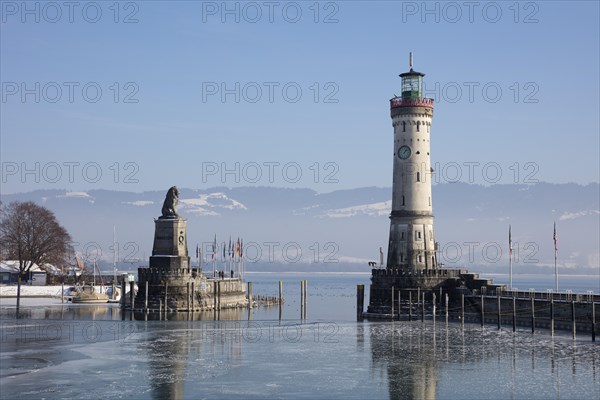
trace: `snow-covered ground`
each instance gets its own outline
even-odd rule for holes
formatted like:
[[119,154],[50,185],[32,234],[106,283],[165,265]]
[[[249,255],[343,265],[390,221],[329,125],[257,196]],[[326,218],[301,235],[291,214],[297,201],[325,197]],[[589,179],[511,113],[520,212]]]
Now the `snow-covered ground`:
[[[61,293],[61,286],[31,286],[21,285],[21,297],[60,297]],[[16,297],[17,293],[17,285],[12,285],[8,286],[0,286],[0,297]],[[69,287],[70,286],[65,286],[65,289]]]
[[[31,286],[21,285],[21,297],[55,297],[60,298],[61,294],[61,285],[51,286]],[[16,297],[17,291],[17,285],[12,285],[6,286],[4,285],[0,285],[0,297]],[[105,292],[107,287],[95,286],[96,291],[101,292]],[[72,286],[73,285],[65,285],[65,291]],[[129,288],[127,287],[127,293]]]

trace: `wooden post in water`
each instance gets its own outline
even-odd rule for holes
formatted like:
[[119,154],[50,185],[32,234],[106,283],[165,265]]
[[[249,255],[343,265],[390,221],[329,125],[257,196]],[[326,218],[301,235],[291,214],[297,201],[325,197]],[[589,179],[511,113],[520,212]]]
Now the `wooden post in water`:
[[422,295],[421,312],[421,322],[424,322],[425,308],[425,292],[423,292]]
[[191,304],[190,303],[190,282],[187,282],[186,285],[186,299],[187,299],[186,303],[187,312],[189,313],[191,309],[190,308]]
[[282,282],[280,279],[279,284],[279,320],[283,319],[282,318],[282,305],[283,295]]
[[531,316],[532,334],[536,333],[535,332],[535,297],[532,297],[531,300]]
[[149,288],[149,284],[147,280],[146,279],[145,286],[145,298],[144,307],[146,312],[148,312],[148,304],[149,292],[148,294]]
[[398,293],[398,308],[397,319],[400,320],[401,318],[401,310],[402,306],[401,299],[401,290],[399,290]]
[[131,281],[133,282],[130,282],[130,303],[132,313],[135,307],[135,303],[134,305],[135,299],[134,288],[135,282]]
[[247,282],[248,303],[248,306],[250,309],[253,308],[252,291],[252,282]]
[[481,327],[484,327],[484,321],[485,307],[484,296],[485,295],[481,294],[481,308],[480,315],[481,323]]
[[596,338],[596,326],[595,307],[595,303],[592,298],[591,310],[592,312],[592,341],[595,342]]
[[126,283],[124,278],[122,275],[121,288],[121,299],[120,297],[121,303],[121,307],[123,307],[124,309],[126,302]]
[[223,281],[218,281],[217,283],[218,295],[218,299],[217,297],[218,303],[218,311],[222,310],[221,309],[222,303],[221,305],[222,294],[221,289],[221,285]]
[[216,278],[213,282],[213,309],[216,314],[217,308],[217,281]]
[[195,289],[195,283],[193,282],[191,282],[191,308],[193,313],[195,309]]
[[393,320],[395,313],[394,301],[395,299],[395,290],[394,286],[392,286],[391,291],[391,315]]
[[300,314],[301,320],[304,318],[304,280],[301,280],[300,297],[301,295],[300,304],[300,310],[301,316]]
[[364,305],[364,285],[357,285],[357,320],[360,321],[363,319]]
[[280,279],[279,284],[279,290],[278,295],[280,305],[281,304],[283,297],[282,281]]
[[550,300],[550,322],[551,336],[554,336],[554,306],[553,295]]
[[464,303],[464,293],[461,293],[461,328],[465,329],[464,328],[465,308]]
[[165,282],[165,286],[164,303],[164,307],[165,315],[168,311],[168,282]]
[[420,294],[420,288],[417,288],[417,296],[416,300],[417,314],[419,311],[419,307],[420,297],[421,299]]
[[308,281],[306,280],[304,280],[304,312],[303,316],[306,321],[307,315],[307,289]]
[[572,300],[572,336],[575,341],[576,338],[576,318],[575,301]]
[[423,296],[421,300],[421,322],[425,322],[425,292],[423,292],[422,296]]
[[432,296],[433,310],[432,314],[433,320],[434,326],[436,322],[436,294],[433,292],[432,291]]
[[412,321],[412,291],[409,290],[409,321]]
[[512,329],[514,333],[516,330],[516,298],[514,294],[513,295],[512,300],[513,300],[512,324]]
[[497,294],[497,327],[499,331],[501,328],[501,299],[500,294]]
[[448,324],[449,312],[449,296],[447,292],[445,295],[445,319],[446,325]]

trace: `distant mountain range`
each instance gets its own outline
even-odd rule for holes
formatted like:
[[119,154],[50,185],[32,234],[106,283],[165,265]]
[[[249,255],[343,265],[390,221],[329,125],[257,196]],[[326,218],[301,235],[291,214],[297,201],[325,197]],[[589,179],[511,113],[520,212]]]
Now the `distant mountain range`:
[[[178,211],[188,222],[188,247],[194,265],[196,261],[196,245],[202,248],[205,261],[212,260],[212,242],[217,236],[219,264],[222,257],[222,243],[243,238],[248,259],[256,262],[246,262],[246,270],[307,270],[332,271],[341,270],[368,271],[367,261],[379,261],[379,246],[387,251],[391,188],[368,187],[322,193],[307,189],[292,189],[268,187],[213,188],[198,190],[181,188]],[[554,261],[553,222],[557,223],[558,263],[562,271],[597,274],[600,268],[600,187],[597,183],[585,185],[540,183],[533,185],[514,184],[485,186],[461,183],[434,184],[433,191],[436,237],[440,251],[438,259],[447,266],[463,267],[482,272],[505,272],[508,264],[508,226],[512,226],[515,273],[553,272]],[[91,190],[87,192],[68,192],[64,190],[42,190],[1,196],[2,202],[30,200],[50,208],[72,235],[79,253],[89,259],[99,256],[105,269],[112,265],[113,226],[116,227],[119,268],[132,270],[146,263],[151,252],[154,229],[153,219],[159,216],[166,189],[139,193],[107,190]]]

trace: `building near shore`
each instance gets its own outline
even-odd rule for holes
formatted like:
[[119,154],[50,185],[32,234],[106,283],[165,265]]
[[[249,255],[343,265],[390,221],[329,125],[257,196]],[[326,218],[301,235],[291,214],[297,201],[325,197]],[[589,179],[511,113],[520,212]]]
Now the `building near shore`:
[[[0,284],[17,284],[19,273],[19,260],[5,260],[0,262]],[[34,263],[28,273],[23,276],[22,284],[25,284],[37,286],[42,286],[46,285],[46,281],[47,273],[45,269]]]

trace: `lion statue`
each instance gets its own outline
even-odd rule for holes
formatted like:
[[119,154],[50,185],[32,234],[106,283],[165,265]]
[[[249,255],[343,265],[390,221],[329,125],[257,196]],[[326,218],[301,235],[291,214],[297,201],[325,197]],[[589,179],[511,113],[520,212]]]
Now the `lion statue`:
[[162,218],[178,218],[179,216],[176,211],[177,206],[179,197],[179,192],[176,186],[172,186],[168,191],[162,207]]

